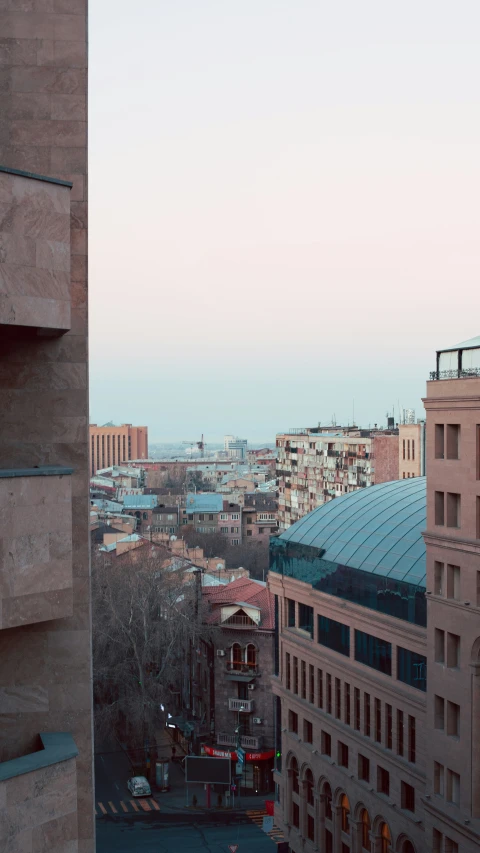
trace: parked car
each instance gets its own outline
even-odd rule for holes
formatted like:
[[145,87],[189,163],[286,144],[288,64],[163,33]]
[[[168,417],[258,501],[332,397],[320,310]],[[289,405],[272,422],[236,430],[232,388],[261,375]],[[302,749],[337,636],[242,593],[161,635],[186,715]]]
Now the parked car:
[[129,791],[133,797],[140,796],[151,796],[151,790],[150,785],[146,777],[142,776],[136,776],[129,779],[127,783],[127,787]]

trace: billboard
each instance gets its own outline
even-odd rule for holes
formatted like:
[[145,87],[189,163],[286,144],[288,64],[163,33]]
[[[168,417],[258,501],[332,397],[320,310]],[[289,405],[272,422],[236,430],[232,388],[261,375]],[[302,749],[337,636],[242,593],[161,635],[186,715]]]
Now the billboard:
[[231,763],[230,758],[224,758],[202,757],[187,755],[185,761],[185,779],[186,783],[200,783],[221,784],[230,785],[231,781]]

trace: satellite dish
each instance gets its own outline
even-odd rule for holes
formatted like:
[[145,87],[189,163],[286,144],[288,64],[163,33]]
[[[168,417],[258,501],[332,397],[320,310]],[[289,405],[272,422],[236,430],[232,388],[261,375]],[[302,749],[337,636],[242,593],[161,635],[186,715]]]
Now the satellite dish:
[[175,541],[177,540],[177,536],[175,535],[171,535],[170,537],[170,541]]
[[223,564],[221,563],[217,563],[217,570],[219,570],[219,571],[223,569]]

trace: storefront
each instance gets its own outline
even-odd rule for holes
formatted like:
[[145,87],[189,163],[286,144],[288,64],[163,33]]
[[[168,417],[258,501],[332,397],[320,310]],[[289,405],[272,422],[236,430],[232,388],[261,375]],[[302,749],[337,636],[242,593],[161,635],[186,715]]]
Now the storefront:
[[241,793],[245,792],[249,794],[263,793],[267,793],[273,790],[273,772],[274,750],[270,750],[262,752],[246,752],[241,776],[237,771],[237,763],[238,759],[236,751],[228,751],[205,745],[205,754],[214,757],[230,757],[232,764],[232,779],[237,778],[237,783]]

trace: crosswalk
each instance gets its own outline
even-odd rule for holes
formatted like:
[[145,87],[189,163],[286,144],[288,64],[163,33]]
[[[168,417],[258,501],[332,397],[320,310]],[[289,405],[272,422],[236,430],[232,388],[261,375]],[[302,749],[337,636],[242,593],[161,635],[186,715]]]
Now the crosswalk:
[[140,798],[136,799],[124,800],[119,801],[97,802],[95,812],[97,817],[121,815],[127,813],[133,814],[136,813],[160,811],[160,807],[154,799],[147,799]]
[[[247,810],[246,815],[260,828],[262,828],[263,822],[263,817],[267,815],[267,811],[259,809],[260,810]],[[276,843],[280,842],[284,840],[284,835],[283,831],[274,824],[272,830],[266,834]]]

